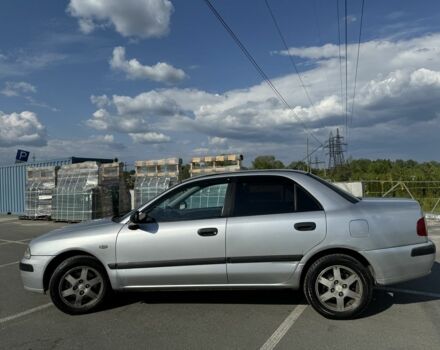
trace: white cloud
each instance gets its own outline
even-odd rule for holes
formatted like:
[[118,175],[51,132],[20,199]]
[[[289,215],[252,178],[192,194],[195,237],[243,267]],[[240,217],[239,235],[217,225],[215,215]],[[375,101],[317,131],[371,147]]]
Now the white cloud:
[[[61,139],[59,138],[49,139],[44,146],[38,147],[31,145],[26,145],[26,150],[30,151],[36,158],[45,160],[59,158],[64,158],[68,156],[105,158],[110,159],[117,157],[124,160],[134,153],[134,149],[128,150],[124,144],[115,140],[112,134],[108,134],[106,135],[94,135],[85,138],[69,139]],[[11,146],[4,147],[0,147],[0,161],[4,162],[9,161],[14,158],[10,155],[15,155],[16,148]]]
[[45,69],[49,67],[57,64],[66,59],[66,55],[54,52],[34,52],[34,50],[24,49],[14,53],[8,53],[8,55],[3,55],[0,59],[0,77],[13,76],[23,76],[28,74],[37,70]]
[[110,98],[101,96],[100,97],[92,96],[91,99],[93,103],[99,107],[103,107],[107,106],[107,108],[100,108],[93,113],[93,117],[86,121],[87,125],[98,130],[106,130],[127,133],[141,133],[149,131],[151,126],[158,122],[162,118],[179,115],[182,111],[179,105],[171,98],[154,90],[148,92],[142,93],[134,97],[114,95]]
[[70,15],[78,19],[79,27],[82,32],[87,34],[93,31],[98,27],[102,28],[112,25],[118,33],[125,37],[138,37],[142,38],[161,37],[165,35],[169,32],[170,20],[171,15],[174,10],[172,3],[168,0],[71,0],[66,10]]
[[214,137],[209,137],[209,143],[210,145],[221,146],[226,145],[227,141],[227,138],[216,137],[216,136]]
[[92,103],[96,105],[100,108],[103,108],[109,105],[110,105],[111,102],[107,95],[103,94],[105,95],[100,95],[98,96],[92,95],[91,98],[90,97]]
[[[344,96],[340,95],[339,57],[335,46],[324,45],[324,47],[298,48],[293,51],[304,59],[307,69],[301,73],[314,105],[314,109],[309,103],[295,73],[273,78],[273,83],[294,109],[290,111],[276,98],[268,86],[262,83],[242,89],[231,90],[218,94],[202,90],[172,88],[147,91],[134,96],[115,95],[86,122],[91,126],[101,130],[110,130],[130,134],[173,132],[181,134],[185,132],[185,138],[195,140],[192,148],[215,149],[242,149],[255,154],[259,147],[276,150],[276,146],[289,157],[301,158],[306,136],[303,127],[303,122],[323,143],[328,137],[329,132],[338,126],[345,135]],[[357,90],[350,142],[352,151],[373,149],[378,137],[383,137],[378,126],[385,123],[389,126],[401,123],[408,134],[412,133],[411,125],[427,123],[437,118],[440,112],[440,62],[437,58],[440,52],[440,33],[406,40],[373,40],[362,44],[357,84]],[[348,91],[350,111],[357,45],[350,45],[348,59],[349,84]],[[440,133],[440,126],[430,125],[430,132],[435,129]],[[359,135],[368,135],[369,144]],[[208,144],[198,144],[208,136]],[[385,142],[392,146],[391,138]],[[359,144],[354,138],[359,136]],[[400,142],[405,145],[405,137]],[[289,151],[287,145],[296,152]],[[421,127],[416,131],[422,133]]]
[[4,88],[0,91],[0,93],[6,96],[10,97],[14,96],[18,96],[22,94],[35,93],[36,91],[36,87],[29,83],[23,81],[19,82],[13,82],[7,81],[9,82],[5,82]]
[[154,90],[148,92],[142,93],[134,97],[113,95],[113,102],[117,110],[120,115],[127,115],[140,114],[152,116],[174,115],[179,113],[180,108],[178,104],[171,98]]
[[125,56],[125,47],[114,47],[112,58],[110,60],[110,65],[113,70],[124,72],[128,79],[147,79],[159,82],[170,84],[178,83],[187,77],[184,71],[176,68],[164,62],[159,62],[153,66],[143,65],[136,59],[127,60]]
[[22,145],[44,146],[47,142],[46,137],[46,128],[38,119],[37,115],[35,113],[28,111],[22,111],[24,112],[7,114],[0,112],[0,146],[4,147]]
[[152,132],[149,132],[145,133],[131,133],[129,134],[132,139],[135,143],[148,144],[152,144],[167,143],[171,141],[170,137],[162,133]]
[[295,48],[297,47],[288,48],[290,50],[273,51],[270,53],[274,54],[278,54],[286,56],[290,55],[293,56],[304,58],[318,59],[339,57],[339,49],[337,45],[331,44],[326,44],[322,46],[306,47]]

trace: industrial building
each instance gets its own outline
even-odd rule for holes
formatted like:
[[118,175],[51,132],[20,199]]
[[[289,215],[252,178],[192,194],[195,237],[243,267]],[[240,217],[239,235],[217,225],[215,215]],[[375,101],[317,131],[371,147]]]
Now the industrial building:
[[113,163],[113,159],[88,158],[76,157],[68,157],[59,159],[49,160],[10,164],[4,165],[0,165],[0,214],[5,213],[9,213],[17,215],[25,215],[25,197],[27,174],[28,167],[43,167],[58,166],[81,163],[87,161],[94,161],[102,163]]

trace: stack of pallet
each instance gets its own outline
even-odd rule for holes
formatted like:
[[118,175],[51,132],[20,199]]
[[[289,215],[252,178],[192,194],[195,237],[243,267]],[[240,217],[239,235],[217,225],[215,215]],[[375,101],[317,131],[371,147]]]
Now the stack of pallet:
[[191,177],[199,175],[214,173],[229,172],[234,171],[238,171],[242,169],[243,156],[238,154],[229,154],[225,155],[197,157],[192,158],[190,166],[190,173]]
[[112,163],[116,165],[105,170],[105,176],[102,175],[102,167],[104,166],[97,162],[85,162],[77,164],[65,165],[60,168],[58,172],[58,182],[53,194],[52,207],[52,219],[57,221],[76,222],[90,220],[118,214],[114,204],[115,183],[119,182],[122,175],[119,169],[121,169],[119,163]]
[[179,158],[167,158],[169,159],[136,161],[135,166],[136,170],[135,177],[134,193],[135,199],[135,206],[137,207],[147,202],[178,182],[181,170],[182,160]]
[[52,209],[52,193],[56,185],[57,172],[58,168],[54,166],[49,167],[27,167],[27,175],[25,195],[25,217],[29,219],[46,219],[50,218]]
[[123,164],[122,162],[113,162],[115,163],[100,164],[100,184],[111,191],[112,195],[113,209],[113,215],[122,215],[126,213],[131,210],[131,200],[129,190],[124,177]]

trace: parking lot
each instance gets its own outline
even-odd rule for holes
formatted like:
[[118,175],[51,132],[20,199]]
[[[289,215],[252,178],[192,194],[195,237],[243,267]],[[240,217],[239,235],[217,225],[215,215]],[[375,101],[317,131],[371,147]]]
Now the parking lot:
[[[23,289],[18,269],[18,264],[29,240],[43,233],[66,224],[41,221],[28,221],[9,216],[0,216],[0,349],[9,349],[183,349],[375,349],[440,349],[440,257],[439,253],[431,275],[424,278],[375,291],[374,299],[368,312],[359,319],[347,321],[334,321],[323,318],[304,302],[303,293],[288,291],[159,292],[121,294],[102,311],[84,316],[71,316],[61,313],[52,305],[48,296],[31,293]],[[440,224],[430,224],[430,237],[440,247]]]

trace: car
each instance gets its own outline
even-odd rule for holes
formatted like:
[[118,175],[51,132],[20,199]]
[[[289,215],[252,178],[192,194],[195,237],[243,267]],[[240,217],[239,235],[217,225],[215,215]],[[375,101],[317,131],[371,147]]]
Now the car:
[[273,288],[303,289],[306,298],[316,311],[328,318],[347,319],[359,316],[369,305],[375,285],[387,285],[420,277],[430,273],[435,257],[435,246],[428,238],[424,216],[417,201],[407,199],[357,198],[316,176],[305,172],[289,170],[265,170],[215,174],[192,178],[174,186],[142,206],[119,218],[94,220],[54,230],[31,241],[20,264],[21,276],[26,289],[37,292],[49,292],[53,303],[61,310],[69,314],[81,314],[93,311],[101,307],[112,290],[119,291],[184,289],[240,289]]

